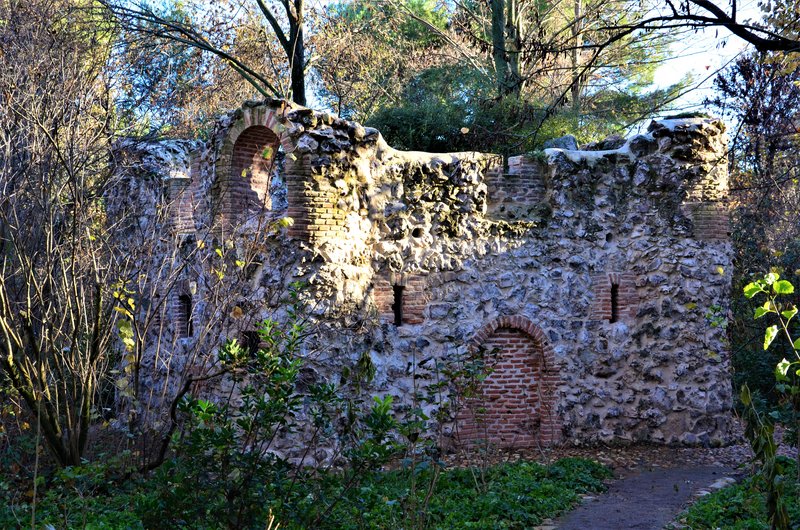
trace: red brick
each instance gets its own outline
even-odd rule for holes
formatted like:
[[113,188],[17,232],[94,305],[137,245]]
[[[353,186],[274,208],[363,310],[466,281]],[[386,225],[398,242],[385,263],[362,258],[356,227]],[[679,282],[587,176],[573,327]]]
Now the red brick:
[[[556,419],[551,417],[554,409],[555,387],[549,374],[554,369],[551,350],[545,351],[544,343],[530,335],[527,330],[541,336],[541,332],[524,317],[516,316],[497,319],[475,334],[485,351],[499,350],[496,361],[489,363],[490,374],[481,384],[479,396],[463,400],[463,406],[456,419],[459,442],[465,444],[477,444],[485,441],[503,447],[528,446],[540,443],[550,443],[559,439],[559,432],[544,432],[543,425],[552,431],[558,431]],[[533,376],[545,373],[547,378]]]

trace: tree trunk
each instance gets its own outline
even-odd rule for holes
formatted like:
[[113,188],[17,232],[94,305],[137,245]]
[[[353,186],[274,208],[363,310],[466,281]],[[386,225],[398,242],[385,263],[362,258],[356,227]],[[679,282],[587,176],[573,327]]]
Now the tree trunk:
[[306,106],[305,79],[305,57],[304,34],[303,28],[304,20],[304,11],[303,0],[294,0],[294,12],[287,10],[290,22],[290,33],[291,53],[287,53],[291,69],[291,91],[292,101],[300,105]]
[[492,16],[492,53],[495,66],[498,92],[501,97],[512,94],[518,95],[522,87],[519,62],[519,43],[520,39],[519,22],[516,6],[516,0],[491,0]]
[[581,27],[582,7],[581,0],[575,0],[574,7],[574,22],[572,28],[573,43],[572,58],[572,70],[573,74],[571,91],[571,95],[573,110],[577,117],[579,117],[581,108],[581,81],[579,57]]
[[302,26],[297,30],[297,36],[294,42],[294,52],[291,61],[291,89],[292,101],[300,105],[306,106],[305,79],[305,67],[304,69],[305,58]]

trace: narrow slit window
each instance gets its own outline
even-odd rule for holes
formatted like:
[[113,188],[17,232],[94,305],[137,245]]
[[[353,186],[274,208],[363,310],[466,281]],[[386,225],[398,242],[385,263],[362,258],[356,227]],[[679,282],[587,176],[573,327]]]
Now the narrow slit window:
[[393,303],[391,307],[393,311],[394,317],[394,322],[395,326],[401,326],[403,321],[403,294],[405,287],[398,285],[393,285]]
[[193,334],[192,309],[192,300],[190,295],[180,295],[178,300],[179,312],[179,317],[178,321],[179,329],[179,338],[190,338]]
[[614,323],[618,321],[619,317],[619,285],[616,283],[612,283],[611,286],[610,292],[611,312],[609,322]]
[[255,354],[259,349],[261,341],[258,331],[254,330],[243,331],[241,342],[242,347],[251,354]]

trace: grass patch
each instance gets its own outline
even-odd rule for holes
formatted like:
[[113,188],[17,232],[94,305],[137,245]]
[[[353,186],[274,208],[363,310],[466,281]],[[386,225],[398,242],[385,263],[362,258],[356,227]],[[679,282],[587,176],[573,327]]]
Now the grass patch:
[[[742,482],[719,490],[702,498],[688,509],[680,518],[679,522],[694,530],[723,528],[733,530],[770,530],[765,505],[765,493],[762,491],[757,477],[751,477]],[[783,459],[788,471],[785,486],[785,498],[791,522],[796,525],[800,522],[800,486],[796,480],[796,467],[787,459]]]
[[[612,476],[607,468],[590,460],[567,458],[548,466],[530,462],[507,463],[485,468],[448,469],[438,472],[426,466],[383,472],[371,472],[364,475],[356,486],[348,487],[333,476],[325,477],[326,487],[310,487],[307,491],[326,492],[297,498],[294,502],[276,502],[278,490],[248,507],[251,513],[239,518],[236,528],[263,528],[270,510],[275,514],[283,529],[309,528],[302,512],[312,504],[319,506],[327,503],[330,507],[314,528],[349,529],[441,528],[510,529],[530,528],[569,509],[577,503],[582,493],[603,491],[603,480]],[[46,487],[37,507],[37,528],[51,523],[55,528],[223,528],[230,525],[206,509],[224,510],[225,501],[214,491],[199,492],[204,498],[196,498],[196,514],[189,514],[182,510],[179,518],[175,517],[162,495],[166,485],[158,478],[128,482],[122,486],[112,486],[96,471],[83,468],[68,471]],[[8,503],[0,503],[0,524],[9,528],[30,524],[31,503],[7,497]]]

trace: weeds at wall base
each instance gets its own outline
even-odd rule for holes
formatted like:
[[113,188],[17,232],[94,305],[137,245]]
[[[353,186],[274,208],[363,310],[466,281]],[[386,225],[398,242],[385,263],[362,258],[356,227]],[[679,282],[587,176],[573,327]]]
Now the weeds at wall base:
[[[251,501],[237,512],[235,521],[228,510],[230,499],[220,490],[211,489],[189,492],[178,483],[186,471],[177,460],[153,477],[116,485],[105,480],[109,467],[97,464],[62,470],[50,483],[39,504],[38,522],[64,528],[264,528],[272,514],[282,529],[318,528],[322,529],[399,528],[528,528],[577,504],[580,494],[604,490],[603,480],[611,477],[608,469],[596,463],[581,459],[563,459],[549,466],[528,462],[495,465],[487,469],[487,488],[482,491],[475,487],[472,470],[466,468],[438,470],[426,465],[389,471],[364,472],[358,479],[358,487],[348,488],[349,472],[303,476],[293,494],[286,496],[288,483],[277,474],[257,477],[265,481],[254,485],[246,495]],[[0,524],[5,528],[15,528],[29,516],[30,505],[20,502],[0,507]],[[313,526],[309,526],[309,516],[339,495],[342,499]],[[426,506],[424,513],[414,508]]]

